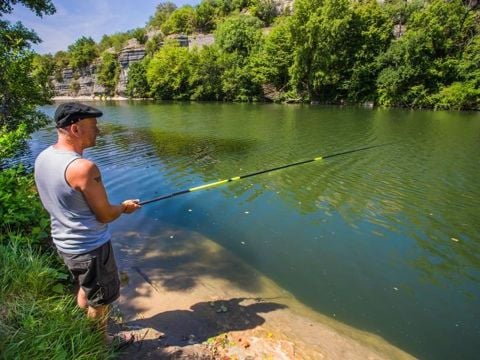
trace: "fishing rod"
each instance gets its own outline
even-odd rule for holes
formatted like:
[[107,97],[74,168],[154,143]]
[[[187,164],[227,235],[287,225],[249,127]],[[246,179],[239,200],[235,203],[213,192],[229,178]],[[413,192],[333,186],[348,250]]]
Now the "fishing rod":
[[213,182],[165,195],[139,202],[139,205],[143,205],[167,199],[184,194],[217,186],[230,182],[255,176],[270,172],[279,170],[295,166],[317,161],[322,160],[366,150],[389,145],[394,143],[386,143],[360,148],[354,149],[328,155],[316,157],[312,159],[305,160],[292,163],[268,169],[262,170],[255,172],[226,179]]

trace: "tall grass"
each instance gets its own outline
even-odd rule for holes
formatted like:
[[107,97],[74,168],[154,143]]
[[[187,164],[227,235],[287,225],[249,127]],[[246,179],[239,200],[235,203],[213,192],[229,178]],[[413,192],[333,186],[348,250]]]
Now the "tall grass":
[[70,287],[65,281],[68,277],[65,268],[49,245],[48,236],[48,216],[41,205],[33,184],[33,177],[21,168],[0,170],[0,355],[0,359],[56,359],[108,359],[113,357],[113,351],[105,346],[103,333],[92,320],[87,318],[84,312],[76,306]]

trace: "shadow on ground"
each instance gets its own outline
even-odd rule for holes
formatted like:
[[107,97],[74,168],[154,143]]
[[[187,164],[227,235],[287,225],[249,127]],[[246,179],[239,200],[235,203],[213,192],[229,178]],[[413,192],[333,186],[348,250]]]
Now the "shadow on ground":
[[[123,354],[123,358],[139,357],[168,358],[209,358],[211,355],[204,343],[210,339],[210,343],[219,335],[225,334],[231,331],[240,331],[253,329],[265,323],[265,319],[260,315],[287,307],[285,305],[257,298],[233,298],[228,300],[220,300],[209,302],[200,302],[191,306],[189,310],[183,310],[165,311],[152,317],[126,322],[121,326],[125,329],[147,329],[153,333],[147,338],[147,333],[143,331],[143,336],[138,336],[135,345],[131,347]],[[205,346],[194,346],[201,343]]]

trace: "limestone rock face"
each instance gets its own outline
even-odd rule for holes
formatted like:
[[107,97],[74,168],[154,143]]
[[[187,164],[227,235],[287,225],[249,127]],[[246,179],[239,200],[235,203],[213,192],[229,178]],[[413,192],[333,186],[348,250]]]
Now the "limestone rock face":
[[135,39],[131,39],[127,45],[120,52],[118,56],[118,61],[120,65],[120,71],[119,80],[115,91],[118,95],[122,96],[126,96],[126,87],[128,79],[128,70],[130,65],[135,62],[142,60],[145,56],[146,52],[144,46],[138,43]]

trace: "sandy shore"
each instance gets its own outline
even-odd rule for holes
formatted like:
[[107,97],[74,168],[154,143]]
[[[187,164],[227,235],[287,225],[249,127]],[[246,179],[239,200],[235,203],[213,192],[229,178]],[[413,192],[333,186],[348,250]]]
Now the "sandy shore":
[[372,359],[411,359],[411,356],[377,336],[351,327],[315,312],[304,306],[290,294],[209,239],[197,233],[170,229],[155,237],[144,236],[140,233],[114,234],[116,254],[123,279],[120,299],[115,304],[111,331],[119,333],[127,331],[135,334],[137,341],[122,353],[121,359],[144,358],[167,359]]

